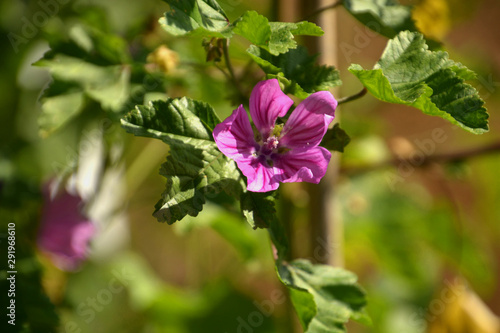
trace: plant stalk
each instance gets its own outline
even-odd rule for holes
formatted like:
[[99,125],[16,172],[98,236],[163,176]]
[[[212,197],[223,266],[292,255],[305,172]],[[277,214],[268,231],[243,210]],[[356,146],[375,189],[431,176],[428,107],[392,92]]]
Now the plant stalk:
[[241,97],[245,97],[245,95],[240,83],[237,77],[236,77],[234,69],[230,58],[229,51],[229,39],[226,39],[224,43],[223,44],[223,52],[227,69],[228,69],[231,80],[235,86],[239,93]]
[[361,91],[353,95],[344,97],[337,100],[339,105],[345,103],[353,101],[358,99],[362,97],[367,94],[367,89],[365,88],[364,87]]

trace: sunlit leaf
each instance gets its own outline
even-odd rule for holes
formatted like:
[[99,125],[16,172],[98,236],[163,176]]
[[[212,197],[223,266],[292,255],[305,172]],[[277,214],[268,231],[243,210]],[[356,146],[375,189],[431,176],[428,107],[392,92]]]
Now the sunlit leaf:
[[166,12],[164,16],[160,19],[160,23],[165,30],[171,34],[176,36],[180,36],[189,34],[193,34],[207,37],[216,37],[223,38],[230,37],[232,33],[229,27],[229,21],[223,10],[215,0],[163,0],[170,5],[170,11]]
[[317,36],[321,36],[325,33],[324,32],[320,27],[315,24],[311,22],[306,21],[302,21],[295,24],[296,28],[291,31],[293,35],[298,35]]
[[289,263],[277,262],[277,268],[280,279],[289,289],[291,294],[291,299],[305,332],[310,333],[346,333],[345,323],[352,319],[368,325],[371,321],[364,309],[366,304],[365,293],[357,283],[357,277],[352,273],[340,268],[336,268],[326,265],[313,264],[306,260],[301,259]]
[[364,70],[360,65],[354,64],[350,66],[349,71],[359,79],[371,94],[383,101],[412,106],[430,115],[439,116],[477,135],[488,131],[488,114],[483,106],[484,102],[479,96],[475,88],[463,81],[474,78],[475,74],[460,63],[455,62],[448,58],[448,53],[440,51],[436,52],[429,51],[421,33],[401,32],[396,38],[389,42],[381,58],[373,70]]
[[122,119],[122,125],[128,132],[138,136],[145,136],[159,139],[168,144],[170,148],[166,162],[161,165],[160,174],[167,179],[166,188],[160,200],[156,205],[154,216],[161,222],[165,221],[170,224],[180,220],[187,215],[196,216],[202,209],[207,197],[223,191],[238,198],[242,190],[242,182],[240,173],[234,161],[227,158],[219,151],[212,137],[212,129],[219,121],[214,111],[208,104],[185,98],[180,99],[168,99],[164,101],[155,101],[146,106],[138,106]]
[[263,16],[254,11],[248,11],[240,18],[235,23],[234,32],[246,38],[255,45],[266,50],[271,54],[275,56],[286,52],[291,49],[294,49],[298,46],[293,36],[298,35],[320,36],[324,33],[321,28],[310,22],[301,22],[297,23],[283,22],[270,22]]
[[369,28],[389,38],[392,38],[400,32],[405,30],[418,31],[412,18],[411,13],[411,6],[402,5],[394,0],[345,0],[342,2],[347,11],[363,24]]
[[252,43],[256,45],[266,45],[271,37],[271,28],[268,19],[264,16],[259,14],[255,11],[247,11],[235,24],[234,33],[238,34],[246,38]]

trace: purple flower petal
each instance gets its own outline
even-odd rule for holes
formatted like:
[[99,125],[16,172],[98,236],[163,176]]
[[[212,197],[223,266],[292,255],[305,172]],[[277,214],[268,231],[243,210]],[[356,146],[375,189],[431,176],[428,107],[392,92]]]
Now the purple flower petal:
[[38,244],[41,249],[49,253],[55,265],[64,270],[71,271],[77,269],[82,262],[86,259],[88,250],[88,245],[96,230],[95,225],[80,213],[81,197],[73,196],[66,192],[51,200],[47,192],[44,193],[46,201],[43,210],[40,228],[38,235]]
[[276,162],[275,167],[282,169],[284,173],[279,177],[279,181],[286,183],[289,182],[302,182],[319,183],[321,179],[325,174],[331,157],[331,153],[326,149],[322,147],[314,147],[312,148],[300,148],[292,150],[281,156]]
[[292,114],[280,133],[272,133],[277,117],[284,117],[294,102],[282,92],[276,79],[259,82],[253,89],[250,100],[250,111],[254,123],[262,138],[255,138],[249,120],[242,105],[228,118],[214,129],[214,137],[217,145],[223,154],[235,160],[239,168],[247,178],[247,190],[257,192],[265,192],[277,189],[280,182],[307,182],[318,183],[325,174],[331,155],[329,151],[321,147],[317,147],[334,117],[334,111],[338,103],[329,92],[316,92],[303,101]]
[[214,139],[220,151],[225,155],[237,161],[241,159],[245,159],[253,154],[258,146],[254,139],[254,134],[249,120],[244,108],[241,104],[238,108],[233,111],[232,115],[216,126],[213,132]]
[[242,172],[247,178],[247,190],[254,192],[266,192],[270,191],[275,190],[279,187],[279,179],[283,171],[277,168],[269,167],[259,161],[259,158],[253,157],[244,161],[244,160],[237,161],[238,166]]
[[316,147],[321,141],[328,128],[328,126],[334,118],[334,113],[337,106],[337,102],[329,92],[321,91],[312,94],[299,104],[286,122],[282,131],[282,136],[280,140],[280,147],[297,148]]
[[274,127],[277,118],[285,116],[291,106],[293,105],[293,101],[287,95],[282,92],[277,79],[271,79],[269,80],[259,82],[253,89],[250,98],[249,104],[251,117],[257,129],[262,134],[264,142],[267,139]]

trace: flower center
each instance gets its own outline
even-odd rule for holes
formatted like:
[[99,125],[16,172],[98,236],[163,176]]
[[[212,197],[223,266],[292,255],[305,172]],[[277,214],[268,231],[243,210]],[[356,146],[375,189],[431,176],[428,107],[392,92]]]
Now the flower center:
[[262,142],[259,143],[260,147],[258,151],[257,150],[256,155],[261,163],[266,164],[270,167],[273,167],[274,163],[273,159],[274,155],[278,152],[278,142],[279,144],[278,138],[274,136],[270,136],[265,142],[260,141]]
[[267,157],[274,153],[278,147],[278,142],[279,144],[278,138],[274,136],[271,136],[261,145],[259,153],[266,156]]
[[255,127],[254,130],[254,138],[259,148],[254,154],[258,159],[261,163],[266,164],[270,167],[273,167],[275,160],[278,154],[283,154],[290,149],[283,147],[279,147],[279,140],[283,128],[283,124],[276,124],[270,131],[269,135],[266,139]]

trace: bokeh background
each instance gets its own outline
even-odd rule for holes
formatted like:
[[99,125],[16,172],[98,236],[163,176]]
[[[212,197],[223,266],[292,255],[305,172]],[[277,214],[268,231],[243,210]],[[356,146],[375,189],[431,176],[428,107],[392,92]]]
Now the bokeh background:
[[[238,99],[233,88],[213,63],[207,61],[201,38],[173,38],[162,31],[156,21],[169,7],[159,0],[131,1],[51,1],[59,6],[47,18],[47,23],[26,34],[26,27],[44,8],[41,1],[8,0],[0,2],[0,27],[2,31],[0,65],[0,192],[1,253],[5,253],[7,223],[16,223],[17,311],[18,323],[29,322],[32,332],[74,332],[171,332],[299,332],[295,316],[275,273],[267,232],[250,228],[237,212],[225,209],[224,201],[208,202],[199,217],[188,217],[172,226],[158,223],[151,214],[165,184],[158,171],[169,149],[162,142],[127,135],[119,126],[118,115],[105,114],[94,101],[51,132],[41,131],[39,125],[42,106],[38,99],[51,80],[47,69],[32,66],[48,49],[48,42],[64,37],[67,28],[99,12],[101,25],[125,40],[133,61],[147,63],[153,71],[162,72],[164,91],[144,95],[138,105],[151,98],[187,96],[209,102],[222,118],[230,114]],[[368,295],[368,311],[374,323],[369,327],[350,322],[348,332],[399,333],[500,333],[500,291],[498,271],[500,260],[500,169],[498,108],[500,104],[500,2],[492,0],[469,2],[454,0],[407,1],[415,6],[414,17],[423,33],[442,42],[452,58],[478,73],[478,79],[472,83],[485,101],[490,114],[490,133],[476,136],[412,108],[380,102],[368,95],[338,108],[338,119],[352,140],[338,160],[340,170],[333,186],[334,222],[342,226],[341,242],[320,245],[322,251],[340,253],[345,267],[357,274]],[[81,208],[97,228],[86,261],[74,271],[64,271],[36,244],[43,210],[49,203],[41,190],[55,180],[62,180],[62,187],[71,187],[84,199]],[[336,64],[344,84],[334,93],[341,97],[356,93],[362,87],[346,69],[353,62],[370,69],[379,58],[388,39],[371,33],[339,6],[336,10]],[[299,256],[306,255],[310,197],[306,186],[293,184],[282,187],[282,216],[293,231],[294,252]],[[221,0],[221,4],[232,21],[251,8],[275,20],[291,2]],[[237,74],[248,91],[263,76],[256,65],[249,64],[244,41],[234,40],[230,48]],[[174,52],[160,58],[169,64],[162,66],[150,55],[162,44]],[[423,165],[412,156],[442,156]],[[25,38],[13,46],[10,32]],[[19,325],[4,332],[31,332]],[[2,296],[7,288],[2,270]]]

